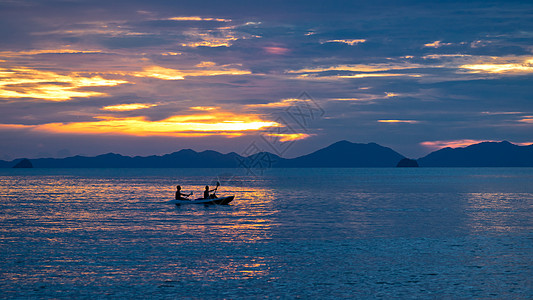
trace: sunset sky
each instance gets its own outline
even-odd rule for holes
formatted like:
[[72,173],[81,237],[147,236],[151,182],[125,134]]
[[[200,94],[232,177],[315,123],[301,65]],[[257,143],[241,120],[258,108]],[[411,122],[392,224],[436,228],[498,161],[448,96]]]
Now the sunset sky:
[[0,159],[96,155],[111,152],[127,155],[146,155],[170,153],[185,148],[244,154],[250,145],[288,157],[306,154],[340,140],[364,143],[373,142],[393,148],[405,156],[417,158],[445,146],[463,146],[483,141],[508,141],[519,144],[533,144],[533,1],[202,1],[0,0]]

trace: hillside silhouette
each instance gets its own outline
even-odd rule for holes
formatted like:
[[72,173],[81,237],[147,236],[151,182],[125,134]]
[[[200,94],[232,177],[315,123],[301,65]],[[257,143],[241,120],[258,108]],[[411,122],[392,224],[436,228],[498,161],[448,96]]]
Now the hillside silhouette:
[[[130,157],[112,153],[100,155],[94,157],[78,156],[63,158],[48,158],[30,159],[31,165],[35,168],[220,168],[257,167],[268,168],[273,167],[296,168],[323,167],[396,167],[402,161],[407,161],[404,156],[390,148],[373,143],[364,144],[351,142],[343,140],[309,154],[290,159],[286,159],[267,152],[261,152],[245,157],[233,152],[225,154],[210,150],[199,152],[189,149],[185,149],[165,155],[141,156]],[[533,167],[533,145],[527,146],[520,146],[505,141],[501,142],[485,142],[462,148],[446,148],[435,151],[415,161],[410,159],[412,164],[417,163],[421,167]],[[16,159],[10,162],[0,160],[0,168],[11,168],[19,164],[24,159]]]
[[472,145],[462,148],[444,148],[431,153],[424,157],[417,160],[420,167],[533,167],[533,145],[525,146],[519,146],[506,141],[500,142],[484,142]]

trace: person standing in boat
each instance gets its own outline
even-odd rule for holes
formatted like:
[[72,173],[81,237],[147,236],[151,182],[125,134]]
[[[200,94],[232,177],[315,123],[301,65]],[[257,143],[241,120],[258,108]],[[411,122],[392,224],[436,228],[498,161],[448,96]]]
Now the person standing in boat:
[[206,185],[205,187],[204,194],[204,199],[208,199],[211,198],[210,192],[216,191],[218,187],[218,186],[215,188],[211,190],[209,190],[209,186]]
[[181,187],[182,186],[178,185],[175,187],[177,188],[175,196],[176,201],[177,200],[190,200],[186,197],[188,197],[193,194],[192,193],[188,194],[181,193]]

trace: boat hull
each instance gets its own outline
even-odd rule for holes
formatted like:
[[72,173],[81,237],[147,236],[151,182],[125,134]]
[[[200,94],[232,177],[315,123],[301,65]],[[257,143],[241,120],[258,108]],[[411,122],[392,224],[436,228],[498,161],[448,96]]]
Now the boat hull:
[[234,196],[229,196],[225,197],[219,197],[211,199],[203,199],[203,198],[191,200],[171,200],[166,203],[170,204],[174,204],[178,205],[187,204],[209,204],[226,205],[230,203],[230,202],[234,200]]

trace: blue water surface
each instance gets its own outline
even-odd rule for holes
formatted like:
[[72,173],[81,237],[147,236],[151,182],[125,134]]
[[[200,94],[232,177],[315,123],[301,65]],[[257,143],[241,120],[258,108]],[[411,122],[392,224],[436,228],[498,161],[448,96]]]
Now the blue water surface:
[[[229,298],[344,298],[461,299],[482,298],[533,299],[533,168],[483,168],[347,169],[272,169],[250,174],[238,169],[0,169],[0,298],[162,298],[218,299]],[[235,195],[235,200],[229,206],[175,205],[165,203],[173,198],[176,184],[180,184],[185,192],[193,191],[198,198],[206,184],[213,184],[220,181],[219,195]]]

